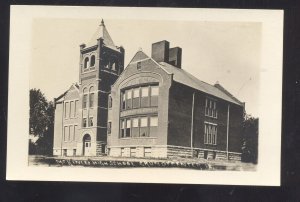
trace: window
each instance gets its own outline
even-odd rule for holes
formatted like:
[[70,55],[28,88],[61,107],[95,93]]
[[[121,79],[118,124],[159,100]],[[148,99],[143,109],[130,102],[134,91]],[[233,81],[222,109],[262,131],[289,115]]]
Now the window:
[[157,115],[155,116],[151,115],[153,116],[148,116],[136,117],[128,118],[121,120],[120,125],[121,123],[121,132],[120,136],[121,138],[128,137],[136,138],[143,137],[150,137],[148,136],[156,137],[158,125],[158,119]]
[[93,117],[90,117],[89,120],[89,125],[90,127],[94,126],[93,121]]
[[149,88],[148,86],[146,87],[142,87],[141,90],[141,107],[149,107]]
[[112,63],[112,70],[115,71],[116,69],[116,63]]
[[122,110],[129,109],[133,109],[143,107],[150,107],[148,106],[157,107],[158,105],[158,98],[159,90],[158,86],[144,86],[140,87],[137,87],[123,91],[121,93],[121,108]]
[[144,150],[144,157],[151,157],[151,147],[145,147]]
[[68,139],[68,141],[71,141],[71,136],[73,136],[74,129],[73,131],[72,128],[74,126],[69,126]]
[[136,157],[136,147],[132,147],[131,149],[130,147],[130,157]]
[[124,138],[125,136],[125,120],[121,120],[121,138]]
[[89,107],[93,107],[94,105],[94,93],[90,93],[89,106]]
[[64,129],[64,134],[63,139],[66,143],[67,140],[68,135],[69,137],[68,131],[69,133],[69,129],[68,126],[65,126]]
[[143,137],[148,137],[148,117],[141,117],[140,130],[140,136]]
[[155,136],[156,133],[157,135],[158,118],[157,116],[152,116],[154,117],[150,117],[150,136]]
[[131,90],[126,90],[127,97],[126,102],[126,109],[131,109],[132,107],[132,90],[130,89]]
[[157,127],[158,125],[158,117],[156,116],[154,117],[150,117],[150,126],[153,127]]
[[125,93],[122,93],[122,104],[121,109],[124,110],[125,110],[125,105],[126,97]]
[[75,104],[74,103],[76,102],[72,101],[70,103],[70,117],[75,117]]
[[83,97],[83,109],[87,108],[87,95],[86,93]]
[[78,113],[78,100],[75,101],[74,112],[74,117],[77,117]]
[[122,157],[125,156],[125,148],[121,148],[121,155]]
[[108,122],[107,129],[108,134],[111,134],[111,129],[112,123],[110,122]]
[[137,70],[141,70],[141,62],[137,62]]
[[159,90],[158,86],[151,86],[151,106],[158,106],[158,98]]
[[111,95],[109,95],[108,100],[108,108],[112,108],[112,99]]
[[73,156],[76,156],[76,149],[73,149]]
[[67,102],[65,104],[65,118],[69,118],[70,116],[70,104],[71,103]]
[[133,102],[132,100],[133,104],[133,108],[139,108],[140,106],[139,107],[140,103],[140,89],[139,88],[135,88],[134,90],[133,88]]
[[217,143],[217,125],[215,124],[205,123],[204,128],[204,143],[207,144],[216,145]]
[[130,137],[131,133],[131,121],[132,120],[128,119],[126,121],[126,132],[125,137]]
[[132,137],[139,137],[139,118],[132,118]]
[[74,126],[73,139],[74,142],[76,138],[76,134],[77,128],[79,126],[75,125]]
[[217,112],[216,101],[206,98],[205,105],[205,115],[210,117],[217,118]]
[[88,67],[89,62],[89,58],[87,56],[84,60],[84,69],[85,71]]
[[92,55],[91,58],[90,67],[93,67],[95,64],[95,55]]
[[83,118],[83,127],[87,127],[87,119],[85,118]]
[[63,149],[63,156],[67,156],[67,149]]

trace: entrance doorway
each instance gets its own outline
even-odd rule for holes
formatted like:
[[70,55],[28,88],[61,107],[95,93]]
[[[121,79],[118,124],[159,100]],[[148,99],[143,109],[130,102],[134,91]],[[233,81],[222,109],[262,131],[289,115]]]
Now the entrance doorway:
[[89,134],[85,134],[83,138],[83,156],[90,156],[91,154],[90,155],[91,149],[91,136]]

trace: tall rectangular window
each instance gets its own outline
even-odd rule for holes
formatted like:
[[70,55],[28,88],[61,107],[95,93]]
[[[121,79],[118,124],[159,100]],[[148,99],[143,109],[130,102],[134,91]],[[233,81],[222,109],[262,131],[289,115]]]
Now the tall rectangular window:
[[74,116],[75,108],[75,103],[76,102],[72,101],[70,103],[70,117],[76,117]]
[[140,120],[140,136],[143,137],[147,137],[149,136],[148,127],[148,117],[141,117]]
[[158,128],[158,118],[157,116],[154,116],[150,117],[150,135],[148,136],[156,136]]
[[158,86],[151,86],[151,106],[158,106],[158,100],[159,90]]
[[121,103],[121,109],[124,110],[126,109],[126,96],[125,92],[122,92],[121,94],[122,98]]
[[89,125],[90,127],[94,126],[94,122],[93,117],[89,117]]
[[217,105],[216,101],[208,98],[206,98],[205,103],[205,115],[210,117],[217,118]]
[[108,97],[108,108],[112,108],[112,98],[110,94]]
[[77,128],[79,126],[75,125],[74,126],[73,139],[74,142],[76,138],[76,134]]
[[66,102],[65,105],[65,118],[70,118],[70,102]]
[[142,87],[141,90],[141,107],[149,107],[149,88],[148,86],[146,87]]
[[87,108],[87,94],[86,94],[84,95],[83,96],[83,109]]
[[133,102],[132,100],[133,104],[133,108],[139,108],[140,106],[140,89],[138,88],[134,88],[133,91]]
[[131,109],[132,107],[132,90],[130,89],[131,90],[126,90],[126,109]]
[[205,144],[216,145],[217,143],[217,125],[208,123],[205,123],[204,128],[204,142]]
[[132,137],[139,137],[139,118],[132,118]]
[[85,118],[83,118],[83,127],[87,127],[87,119]]
[[125,136],[125,120],[121,120],[121,138],[124,138]]
[[64,128],[64,132],[63,141],[67,142],[65,141],[67,141],[68,133],[69,129],[68,126],[65,126]]
[[68,137],[68,141],[71,141],[71,137],[73,136],[74,129],[73,131],[72,128],[74,126],[70,125],[69,128],[69,130],[68,135],[69,133]]
[[125,136],[128,137],[130,137],[131,133],[131,121],[132,120],[128,119],[126,121],[126,132]]
[[107,133],[110,134],[111,134],[111,132],[112,122],[109,121],[107,125]]
[[89,107],[93,107],[94,105],[94,93],[90,93],[89,102]]
[[78,100],[75,101],[74,112],[74,117],[77,117],[78,113]]

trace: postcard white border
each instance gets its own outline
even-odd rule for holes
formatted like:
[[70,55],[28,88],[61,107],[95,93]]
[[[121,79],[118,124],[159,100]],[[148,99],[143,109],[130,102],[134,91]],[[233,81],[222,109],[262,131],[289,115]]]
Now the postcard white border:
[[[91,7],[17,6],[11,6],[10,38],[9,83],[8,125],[7,142],[7,174],[6,179],[12,180],[74,181],[97,182],[127,182],[160,183],[207,184],[250,185],[265,185],[280,186],[280,158],[281,136],[282,67],[283,33],[283,10],[277,10],[200,9],[194,8],[147,8]],[[30,54],[32,22],[33,18],[74,18],[87,19],[116,18],[116,12],[119,19],[131,19],[166,20],[207,21],[262,22],[263,26],[262,51],[260,78],[259,135],[259,162],[256,172],[220,171],[204,171],[181,169],[154,169],[149,168],[121,169],[65,167],[27,167],[28,157],[29,99],[29,82]]]

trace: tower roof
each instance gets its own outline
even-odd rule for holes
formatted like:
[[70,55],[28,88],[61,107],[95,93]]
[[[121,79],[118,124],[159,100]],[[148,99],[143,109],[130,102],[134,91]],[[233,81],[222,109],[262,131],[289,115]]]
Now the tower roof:
[[87,46],[91,46],[96,45],[97,41],[97,39],[102,38],[103,38],[104,42],[104,43],[106,46],[115,48],[115,45],[107,30],[103,20],[102,18],[101,23],[98,27],[96,31],[93,35],[89,42],[88,41]]

